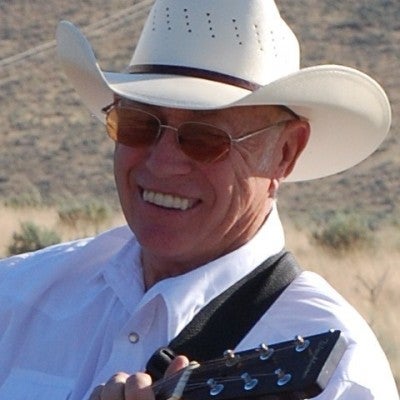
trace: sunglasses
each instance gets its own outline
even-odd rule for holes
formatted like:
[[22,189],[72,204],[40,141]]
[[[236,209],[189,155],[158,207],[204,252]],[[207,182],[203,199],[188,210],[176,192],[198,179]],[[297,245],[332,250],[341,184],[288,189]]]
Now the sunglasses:
[[[145,147],[149,147],[155,144],[160,139],[163,129],[170,129],[174,131],[177,143],[185,155],[196,161],[204,163],[212,163],[226,158],[232,146],[260,134],[277,127],[283,126],[293,118],[274,123],[255,131],[249,132],[237,138],[233,138],[228,132],[211,124],[200,122],[190,121],[184,122],[177,127],[163,124],[158,117],[146,111],[121,104],[119,100],[101,109],[106,115],[106,129],[109,137],[116,142],[134,148]],[[290,110],[290,114],[299,117]]]

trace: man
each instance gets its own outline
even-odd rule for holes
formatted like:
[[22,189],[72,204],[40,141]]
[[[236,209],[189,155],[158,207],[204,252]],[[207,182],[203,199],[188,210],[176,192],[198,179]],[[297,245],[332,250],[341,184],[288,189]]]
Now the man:
[[[282,251],[285,241],[275,202],[280,182],[319,178],[347,169],[371,154],[387,134],[390,124],[390,108],[384,91],[374,80],[354,69],[335,65],[299,69],[298,40],[281,18],[273,0],[156,0],[126,73],[102,73],[86,38],[71,24],[63,21],[57,31],[58,50],[65,72],[92,113],[105,122],[108,135],[116,142],[114,170],[121,205],[129,227],[118,228],[89,239],[59,245],[34,253],[15,257],[1,262],[0,399],[153,399],[152,380],[145,367],[156,349],[169,344],[206,307]],[[257,347],[261,342],[272,343],[289,340],[298,334],[313,335],[333,329],[341,331],[347,347],[319,399],[398,399],[397,392],[388,362],[371,330],[357,312],[318,275],[305,271],[297,274],[270,306],[246,331],[234,350],[241,351]],[[185,370],[171,397],[179,398],[193,367],[185,353],[173,359],[165,374]],[[252,312],[254,296],[243,297],[237,316]],[[218,398],[220,387],[210,380],[210,396]],[[223,329],[218,341],[228,340],[232,326]],[[276,369],[282,387],[291,377]],[[247,376],[243,377],[249,390],[254,382]]]

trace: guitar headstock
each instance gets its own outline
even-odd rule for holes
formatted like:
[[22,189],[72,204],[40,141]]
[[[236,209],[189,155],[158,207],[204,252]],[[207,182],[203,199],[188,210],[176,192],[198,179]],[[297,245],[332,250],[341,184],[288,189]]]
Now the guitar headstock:
[[180,385],[178,398],[190,400],[205,400],[209,399],[222,400],[262,397],[264,399],[302,399],[316,397],[326,386],[345,350],[345,342],[340,331],[331,331],[307,337],[298,336],[293,340],[267,346],[263,344],[258,348],[238,353],[227,351],[222,358],[191,366],[184,374],[180,374],[159,387],[155,388],[156,400],[169,399],[173,393],[176,397],[177,386]]

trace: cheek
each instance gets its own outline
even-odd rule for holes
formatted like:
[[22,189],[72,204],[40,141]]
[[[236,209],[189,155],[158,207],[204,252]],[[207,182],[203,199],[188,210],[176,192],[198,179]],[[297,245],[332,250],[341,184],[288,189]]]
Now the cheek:
[[205,165],[200,167],[207,183],[206,185],[207,189],[204,193],[208,193],[203,197],[204,204],[208,212],[209,219],[213,220],[217,226],[222,223],[221,222],[231,211],[232,205],[238,201],[235,194],[237,183],[237,179],[230,163],[225,160],[217,164],[209,166]]
[[121,146],[117,145],[116,146],[114,153],[114,175],[117,188],[119,193],[121,194],[121,189],[123,185],[123,184],[126,180],[125,175],[126,177],[127,165],[127,161],[126,157],[123,156],[124,152],[121,151]]
[[117,143],[114,152],[114,175],[117,188],[120,197],[123,198],[124,194],[126,195],[130,185],[130,177],[132,173],[137,169],[144,157],[144,152],[137,149],[134,149]]
[[143,159],[145,155],[145,152],[140,150],[141,149],[136,149],[126,146],[120,144],[116,144],[114,152],[114,167],[115,175],[121,178],[121,176],[126,175],[131,169],[136,168]]
[[[255,160],[249,155],[251,162],[247,162],[247,158],[243,153],[238,154],[237,160],[232,165],[232,167],[236,166],[235,173],[235,183],[232,189],[232,207],[234,207],[238,210],[240,215],[246,215],[258,213],[263,213],[269,197],[271,197],[270,188],[271,180],[269,176],[271,160],[268,156],[266,156],[267,160],[265,167],[261,169],[260,162],[260,158]],[[241,169],[237,167],[241,165]]]
[[257,208],[259,204],[261,199],[265,199],[267,195],[265,191],[266,179],[258,177],[248,177],[239,181],[232,195],[233,199],[235,199],[236,207],[241,209],[242,214],[247,214],[245,213],[250,212],[255,208]]
[[249,176],[249,174],[246,168],[239,168],[240,163],[233,159],[231,163],[226,163],[223,168],[219,168],[217,173],[214,172],[210,177],[215,194],[215,208],[221,216],[226,218],[230,225],[236,219],[246,212],[245,210],[248,209],[253,193],[253,178]]

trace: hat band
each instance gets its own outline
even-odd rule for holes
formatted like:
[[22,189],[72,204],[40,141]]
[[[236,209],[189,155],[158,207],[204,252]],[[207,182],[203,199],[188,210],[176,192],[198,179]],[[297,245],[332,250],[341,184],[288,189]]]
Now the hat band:
[[128,72],[132,74],[162,74],[179,75],[204,79],[239,87],[253,92],[263,86],[262,85],[229,75],[213,71],[191,67],[156,64],[138,64],[130,66],[129,65]]

